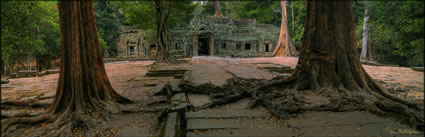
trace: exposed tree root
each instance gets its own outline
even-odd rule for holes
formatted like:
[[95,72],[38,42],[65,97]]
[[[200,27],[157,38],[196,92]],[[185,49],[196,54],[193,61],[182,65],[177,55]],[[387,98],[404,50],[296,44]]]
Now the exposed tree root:
[[368,84],[370,88],[364,88],[356,91],[345,89],[343,86],[337,87],[328,86],[315,89],[306,88],[310,82],[295,73],[292,77],[285,79],[274,79],[270,81],[235,78],[222,87],[217,87],[211,84],[205,84],[196,86],[192,83],[185,83],[181,85],[182,91],[204,94],[208,94],[211,98],[213,102],[207,104],[193,109],[198,110],[234,102],[244,98],[251,97],[253,108],[257,105],[262,105],[274,115],[285,119],[290,114],[308,111],[334,111],[336,112],[362,110],[360,111],[368,111],[380,116],[390,116],[421,131],[424,131],[424,105],[403,100],[396,97],[388,93],[368,77]]
[[31,125],[41,123],[47,123],[46,127],[38,128],[36,132],[31,132],[31,136],[43,136],[47,135],[52,136],[104,136],[101,131],[105,131],[107,129],[102,124],[115,114],[122,112],[125,113],[148,112],[156,112],[159,110],[142,110],[135,107],[130,107],[122,105],[112,102],[103,102],[103,107],[93,108],[88,109],[88,112],[72,112],[70,107],[65,111],[61,113],[45,113],[41,115],[34,117],[26,117],[8,118],[2,120],[2,129],[3,135],[7,136],[9,134],[13,135],[14,128],[9,128],[10,126],[18,124],[29,124]]
[[19,106],[28,107],[48,107],[51,103],[54,100],[48,101],[47,101],[36,99],[32,99],[30,100],[19,101],[15,100],[8,100],[2,101],[1,105],[3,109],[4,108],[13,107]]

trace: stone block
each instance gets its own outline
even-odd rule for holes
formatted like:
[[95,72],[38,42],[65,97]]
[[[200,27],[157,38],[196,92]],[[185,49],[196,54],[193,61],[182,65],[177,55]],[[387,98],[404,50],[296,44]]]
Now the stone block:
[[222,119],[241,118],[266,118],[271,116],[268,112],[256,110],[245,109],[239,110],[235,110],[232,109],[228,110],[212,110],[214,111],[208,110],[204,110],[193,112],[186,112],[185,117],[187,119]]
[[116,137],[149,137],[150,135],[148,131],[145,130],[147,129],[141,128],[126,128],[119,130],[115,136]]
[[212,102],[209,96],[208,95],[198,94],[188,94],[188,96],[190,104],[194,106],[194,107],[198,107]]
[[179,128],[179,122],[178,113],[176,112],[171,112],[173,113],[169,113],[167,119],[163,137],[177,137]]

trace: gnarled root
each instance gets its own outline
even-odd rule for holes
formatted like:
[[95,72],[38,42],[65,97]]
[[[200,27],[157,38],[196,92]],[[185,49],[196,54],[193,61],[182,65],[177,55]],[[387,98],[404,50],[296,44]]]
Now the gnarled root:
[[24,124],[37,124],[41,123],[42,127],[37,129],[33,132],[27,132],[32,134],[28,136],[43,136],[47,135],[52,136],[105,136],[101,131],[106,131],[105,122],[109,119],[112,114],[116,114],[122,112],[129,113],[134,112],[138,112],[145,111],[140,110],[136,107],[128,107],[128,105],[122,105],[112,101],[100,101],[96,106],[96,108],[89,108],[87,112],[76,111],[72,111],[71,107],[70,107],[62,112],[52,113],[45,113],[41,115],[34,117],[26,117],[8,118],[2,120],[2,131],[3,135],[8,136],[8,135],[12,136],[15,128],[11,125]]
[[380,87],[372,80],[369,82],[368,87],[360,88],[357,90],[347,90],[343,86],[337,87],[332,86],[317,88],[313,90],[305,90],[312,88],[308,83],[308,78],[298,78],[295,73],[293,76],[287,79],[275,79],[270,81],[254,80],[250,80],[238,78],[231,80],[227,84],[222,87],[216,87],[210,84],[195,86],[190,83],[186,83],[181,86],[183,91],[194,92],[198,93],[209,94],[213,102],[207,104],[194,109],[197,110],[233,102],[237,101],[244,98],[251,97],[252,101],[251,106],[262,105],[266,107],[273,115],[286,119],[289,114],[298,113],[308,111],[333,111],[337,112],[362,110],[363,111],[368,111],[380,116],[389,116],[402,121],[404,123],[416,128],[418,131],[424,131],[424,121],[423,104],[415,103],[403,100],[393,96]]

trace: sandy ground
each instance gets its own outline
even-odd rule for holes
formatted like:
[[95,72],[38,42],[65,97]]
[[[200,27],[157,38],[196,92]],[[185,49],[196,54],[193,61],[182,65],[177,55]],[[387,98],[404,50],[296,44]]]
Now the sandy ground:
[[[107,74],[115,90],[122,95],[138,103],[145,104],[150,102],[153,97],[152,96],[155,86],[142,86],[146,83],[163,83],[173,78],[146,78],[144,77],[153,61],[122,61],[118,62],[105,63]],[[4,100],[17,99],[25,97],[41,95],[57,91],[56,90],[59,74],[52,74],[44,76],[24,78],[8,79],[11,81],[7,84],[2,84],[1,99]],[[110,133],[115,134],[121,129],[126,128],[142,128],[154,135],[156,132],[158,125],[156,117],[159,114],[155,113],[141,113],[123,114],[113,118],[108,123]],[[27,129],[28,130],[34,129],[38,126],[35,126]],[[24,133],[23,136],[27,136]]]
[[[159,98],[152,95],[155,90],[157,90],[158,86],[148,86],[146,85],[160,84],[174,79],[171,77],[145,77],[145,74],[148,72],[153,61],[120,61],[105,64],[108,77],[116,91],[124,96],[129,98],[142,104],[146,104]],[[291,57],[278,57],[240,58],[214,58],[210,63],[206,62],[196,62],[197,60],[187,59],[189,63],[173,65],[158,66],[158,68],[169,69],[188,69],[192,71],[191,73],[196,73],[200,75],[205,74],[206,77],[214,73],[213,80],[223,77],[230,78],[234,75],[251,75],[255,73],[249,66],[253,63],[271,63],[289,66],[294,69],[299,58]],[[410,96],[413,96],[421,100],[424,100],[424,73],[413,70],[409,68],[399,67],[375,66],[363,65],[366,71],[374,78],[379,81],[392,84],[399,85],[399,87],[406,87],[411,91],[406,93]],[[37,96],[49,93],[55,92],[58,78],[58,74],[51,74],[46,76],[36,77],[9,79],[10,83],[1,85],[1,100],[19,99],[24,97]],[[151,132],[156,132],[155,125],[157,126],[156,113],[136,113],[122,115],[110,121],[111,129],[115,131],[128,127],[135,127],[144,128]],[[210,82],[202,78],[198,81],[201,83]],[[238,70],[246,70],[251,74],[238,72]],[[220,67],[224,68],[226,71],[220,70]],[[209,73],[206,71],[213,71],[215,72]],[[223,82],[218,85],[225,84]],[[122,119],[128,119],[123,121]]]
[[[414,96],[418,96],[424,100],[424,72],[415,71],[410,68],[404,67],[399,67],[379,66],[363,65],[364,68],[369,75],[373,78],[378,81],[382,81],[386,83],[399,85],[404,88],[409,88],[409,90],[413,92]],[[242,63],[262,63],[266,62],[283,65],[290,66],[291,68],[295,68],[298,61],[298,57],[272,57],[274,58],[266,57],[262,57],[258,58],[239,58],[231,59],[238,61]],[[383,85],[386,86],[388,85]]]

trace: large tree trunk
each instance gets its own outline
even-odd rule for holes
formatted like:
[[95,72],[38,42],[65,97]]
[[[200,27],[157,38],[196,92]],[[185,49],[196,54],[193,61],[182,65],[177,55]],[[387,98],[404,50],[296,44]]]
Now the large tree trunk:
[[365,110],[383,116],[390,116],[423,131],[424,123],[424,107],[423,102],[411,101],[407,101],[395,96],[382,88],[367,74],[360,63],[359,54],[356,47],[352,6],[352,1],[307,1],[307,9],[305,25],[304,39],[298,63],[294,72],[288,77],[279,77],[269,81],[237,78],[230,81],[222,87],[217,87],[207,84],[199,86],[194,86],[189,84],[182,86],[182,90],[201,93],[208,93],[214,102],[198,107],[200,109],[235,101],[248,96],[252,96],[253,102],[251,105],[261,104],[264,106],[276,116],[286,118],[288,114],[309,111],[344,111]]
[[[62,135],[69,136],[75,132],[71,132],[76,128],[82,128],[82,132],[94,126],[88,124],[91,119],[97,119],[98,116],[107,119],[107,114],[119,112],[119,108],[118,103],[129,103],[131,101],[115,92],[106,74],[103,59],[97,34],[97,30],[95,21],[94,12],[92,5],[92,1],[59,1],[59,12],[61,40],[61,56],[60,71],[56,95],[53,102],[45,114],[31,118],[10,118],[6,126],[2,128],[2,132],[9,125],[13,123],[18,123],[48,121],[54,121],[58,129],[63,130]],[[42,132],[49,132],[49,129],[39,131]]]
[[215,0],[213,1],[215,13],[214,16],[217,17],[223,17],[223,13],[222,15],[220,4],[218,0]]
[[[387,115],[396,117],[409,124],[423,130],[424,119],[423,110],[423,104],[403,100],[391,94],[386,90],[380,87],[365,71],[360,63],[359,55],[356,46],[352,5],[352,1],[307,1],[307,11],[305,25],[304,39],[298,63],[295,71],[289,79],[284,79],[279,82],[273,82],[262,87],[263,88],[278,86],[298,90],[311,90],[318,94],[329,98],[329,102],[316,107],[300,108],[297,110],[333,110],[337,111],[352,110],[366,110],[381,115]],[[288,108],[282,108],[281,110],[277,109],[275,113],[287,113]],[[292,108],[287,105],[286,107]]]
[[364,19],[363,30],[362,47],[360,58],[360,59],[365,60],[372,60],[370,48],[370,44],[368,40],[368,33],[369,29],[368,24],[367,25],[370,15],[369,17],[368,10],[368,3],[369,2],[365,1],[365,12]]
[[281,1],[282,13],[281,25],[279,38],[275,50],[274,48],[273,56],[294,56],[298,54],[295,47],[292,42],[287,28],[287,16],[286,7],[286,3],[285,1]]
[[168,49],[169,48],[167,42],[168,42],[167,37],[168,37],[167,30],[167,24],[166,26],[167,21],[170,11],[171,6],[170,3],[172,1],[156,0],[155,1],[156,17],[157,33],[156,37],[157,41],[156,41],[158,49],[157,50],[157,60],[155,60],[159,63],[172,63],[177,61],[172,57],[171,56]]

